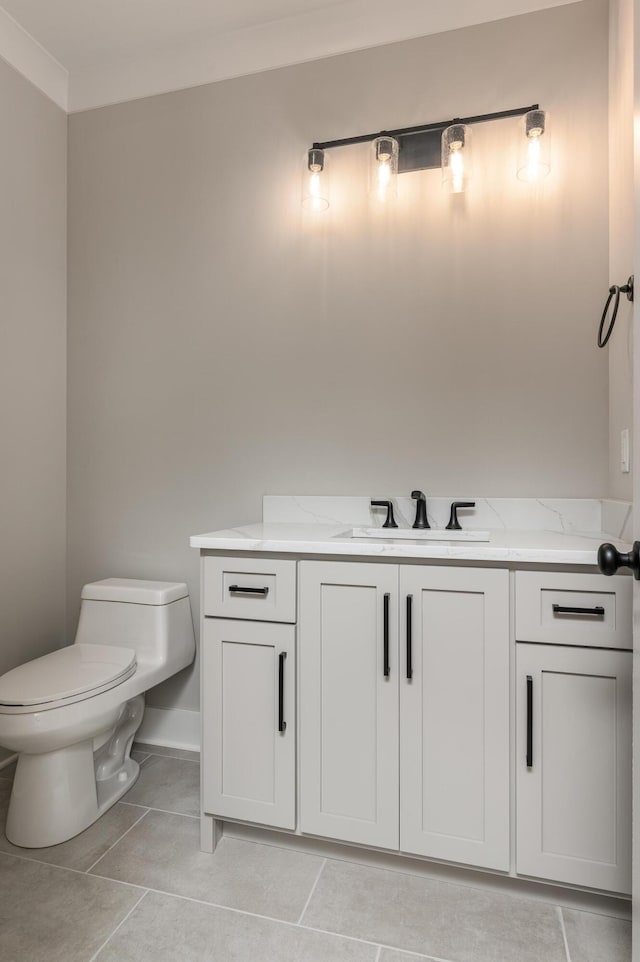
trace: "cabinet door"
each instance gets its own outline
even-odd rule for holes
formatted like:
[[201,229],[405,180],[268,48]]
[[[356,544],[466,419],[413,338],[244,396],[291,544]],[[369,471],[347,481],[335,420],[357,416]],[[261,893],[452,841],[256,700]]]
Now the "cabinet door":
[[630,652],[545,645],[517,644],[517,872],[521,874],[622,893],[630,893],[631,877],[631,679],[632,657]]
[[[300,682],[300,827],[303,832],[385,848],[398,849],[398,716],[397,597],[398,569],[396,565],[311,562],[300,562],[300,619],[299,632]],[[385,647],[388,651],[388,672],[385,673]]]
[[506,871],[509,867],[509,580],[508,571],[472,568],[400,566],[401,641],[401,849],[406,852]]
[[203,811],[208,814],[290,829],[295,829],[295,627],[287,625],[204,618],[202,656],[203,728],[202,747]]

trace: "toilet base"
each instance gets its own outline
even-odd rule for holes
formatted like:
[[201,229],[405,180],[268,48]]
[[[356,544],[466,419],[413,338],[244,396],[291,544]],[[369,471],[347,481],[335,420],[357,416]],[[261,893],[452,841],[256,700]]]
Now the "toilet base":
[[125,704],[114,732],[105,745],[94,756],[93,739],[44,754],[24,754],[19,755],[9,806],[5,831],[8,839],[14,845],[27,848],[41,848],[59,844],[81,833],[102,815],[132,787],[139,775],[139,764],[130,758],[131,745],[144,713],[144,696],[140,695]]

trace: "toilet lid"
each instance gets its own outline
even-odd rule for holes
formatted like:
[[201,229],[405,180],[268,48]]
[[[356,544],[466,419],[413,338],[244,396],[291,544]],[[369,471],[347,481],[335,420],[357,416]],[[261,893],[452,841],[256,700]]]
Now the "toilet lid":
[[136,654],[134,650],[122,647],[93,644],[74,644],[33,660],[10,671],[0,677],[0,705],[15,706],[36,706],[89,693],[97,689],[104,690],[115,686],[133,674],[136,668]]

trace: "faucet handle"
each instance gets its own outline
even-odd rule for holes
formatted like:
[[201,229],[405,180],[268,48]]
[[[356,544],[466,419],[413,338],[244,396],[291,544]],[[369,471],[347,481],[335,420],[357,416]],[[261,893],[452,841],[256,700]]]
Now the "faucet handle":
[[382,527],[385,528],[397,528],[398,526],[395,520],[393,510],[393,505],[391,500],[371,500],[371,507],[386,507],[387,513],[386,519]]
[[451,506],[451,510],[449,522],[446,526],[446,530],[461,530],[461,526],[457,514],[458,508],[475,508],[476,502],[464,501],[459,502],[453,502]]
[[415,529],[428,529],[430,526],[428,521],[426,507],[427,507],[425,494],[419,490],[415,490],[411,492],[411,498],[417,501],[416,508],[416,515],[413,527]]

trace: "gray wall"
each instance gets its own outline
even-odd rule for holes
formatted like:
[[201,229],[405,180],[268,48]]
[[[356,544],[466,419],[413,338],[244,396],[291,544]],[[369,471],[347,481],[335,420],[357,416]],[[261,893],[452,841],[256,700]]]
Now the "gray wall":
[[[197,555],[188,546],[188,535],[258,518],[262,493],[399,494],[419,486],[432,495],[598,496],[607,492],[608,361],[594,346],[596,317],[608,277],[607,119],[607,4],[596,0],[570,6],[76,115],[70,118],[69,509],[69,611],[73,622],[83,581],[113,575],[189,580],[194,606],[198,604]],[[515,122],[476,127],[475,188],[461,199],[442,193],[439,171],[404,175],[396,207],[386,220],[370,211],[366,195],[366,148],[333,152],[333,204],[326,218],[311,223],[300,214],[300,175],[304,151],[312,141],[539,102],[552,112],[554,174],[538,189],[515,180]],[[196,676],[188,672],[150,697],[155,706],[198,707]]]
[[[610,0],[609,161],[610,234],[609,283],[622,285],[633,271],[634,241],[634,212],[631,200],[634,194],[633,126],[634,122],[633,83],[633,0]],[[632,342],[633,320],[632,305],[623,297],[612,337],[607,348],[609,363],[609,439],[610,493],[612,497],[632,500],[632,474],[622,474],[620,466],[620,433],[623,428],[633,429],[633,346]],[[601,296],[604,301],[606,288]]]
[[0,611],[3,619],[0,634],[0,673],[58,646],[64,641],[65,615],[66,352],[66,174],[67,116],[6,63],[0,61],[0,129],[3,133],[0,154],[0,334],[0,445],[2,453],[0,476]]

